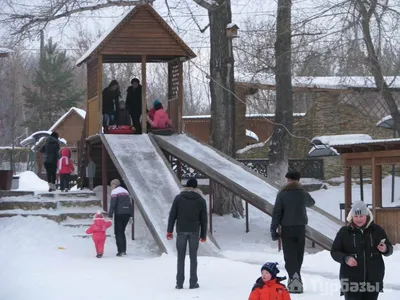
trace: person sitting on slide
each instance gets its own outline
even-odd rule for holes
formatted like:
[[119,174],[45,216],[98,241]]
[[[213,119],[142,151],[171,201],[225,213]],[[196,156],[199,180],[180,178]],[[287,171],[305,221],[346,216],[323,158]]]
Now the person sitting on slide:
[[154,120],[151,120],[149,116],[147,116],[147,120],[152,128],[155,129],[159,129],[172,128],[172,123],[167,114],[164,110],[161,103],[156,103],[154,106],[155,112],[154,116]]

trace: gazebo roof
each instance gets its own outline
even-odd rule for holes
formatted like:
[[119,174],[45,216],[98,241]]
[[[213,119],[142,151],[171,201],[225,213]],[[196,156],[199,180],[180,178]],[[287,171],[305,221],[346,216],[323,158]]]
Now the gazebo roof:
[[167,61],[179,57],[195,58],[196,54],[183,41],[165,21],[154,9],[150,4],[136,6],[121,17],[121,20],[103,34],[86,52],[75,64],[79,66],[98,54],[103,54],[103,63],[139,62],[141,55],[147,55],[149,62]]
[[349,153],[372,152],[378,151],[395,150],[400,150],[400,138],[395,138],[393,139],[381,139],[361,141],[357,141],[346,143],[333,144],[329,144],[329,146],[335,149],[340,154],[345,153]]

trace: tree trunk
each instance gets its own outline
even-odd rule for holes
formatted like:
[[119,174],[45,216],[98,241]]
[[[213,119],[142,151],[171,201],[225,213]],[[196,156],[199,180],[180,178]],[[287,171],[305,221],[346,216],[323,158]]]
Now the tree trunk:
[[382,73],[382,69],[372,40],[370,29],[370,20],[376,9],[377,0],[371,0],[368,12],[363,0],[356,0],[362,17],[361,22],[363,34],[364,41],[367,48],[369,65],[370,65],[370,70],[374,78],[377,89],[382,92],[382,96],[388,106],[389,110],[394,122],[394,128],[400,136],[400,113],[398,107],[394,98],[386,82]]
[[[232,157],[235,155],[235,119],[234,74],[234,62],[232,48],[232,40],[227,37],[226,32],[227,25],[232,22],[232,16],[230,0],[217,0],[218,8],[208,10],[210,25],[210,42],[211,46],[210,55],[210,73],[212,78],[210,82],[211,100],[211,143],[213,147]],[[237,197],[229,191],[219,185],[215,185],[214,190],[214,205],[213,212],[222,215],[232,213],[234,217],[243,216],[243,208],[241,199]]]
[[270,148],[269,150],[268,181],[275,186],[280,186],[284,184],[284,176],[288,169],[289,152],[291,140],[291,135],[293,124],[293,103],[291,75],[291,0],[278,0],[277,23],[275,49],[276,71],[275,75],[276,81],[276,97],[275,122],[278,125],[274,125]]

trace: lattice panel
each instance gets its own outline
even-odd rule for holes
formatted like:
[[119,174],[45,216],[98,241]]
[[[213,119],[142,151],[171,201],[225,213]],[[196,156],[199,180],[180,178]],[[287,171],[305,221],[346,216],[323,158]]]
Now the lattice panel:
[[[381,93],[373,91],[361,91],[361,92],[349,94],[342,94],[340,97],[340,103],[347,104],[351,105],[358,109],[361,113],[369,117],[373,117],[377,119],[380,119],[390,114],[388,107],[386,103],[381,95]],[[399,95],[395,92],[392,93],[396,99],[396,103],[397,102],[399,106]]]

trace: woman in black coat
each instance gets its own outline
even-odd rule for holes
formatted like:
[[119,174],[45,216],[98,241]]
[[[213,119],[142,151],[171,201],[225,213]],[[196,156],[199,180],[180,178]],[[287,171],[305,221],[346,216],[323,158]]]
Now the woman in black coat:
[[390,256],[393,252],[393,248],[383,228],[373,222],[373,216],[370,210],[366,206],[364,202],[361,201],[353,203],[350,213],[347,218],[349,225],[342,227],[337,234],[331,249],[331,255],[334,260],[341,264],[340,270],[341,294],[345,296],[345,300],[374,300],[378,299],[379,293],[383,291],[383,281],[385,273],[385,266],[382,256]]
[[56,182],[57,162],[60,157],[59,156],[60,147],[58,139],[60,138],[57,132],[52,132],[50,136],[46,140],[45,144],[41,148],[40,152],[44,154],[44,166],[46,171],[48,184],[49,184],[49,192],[56,191]]

